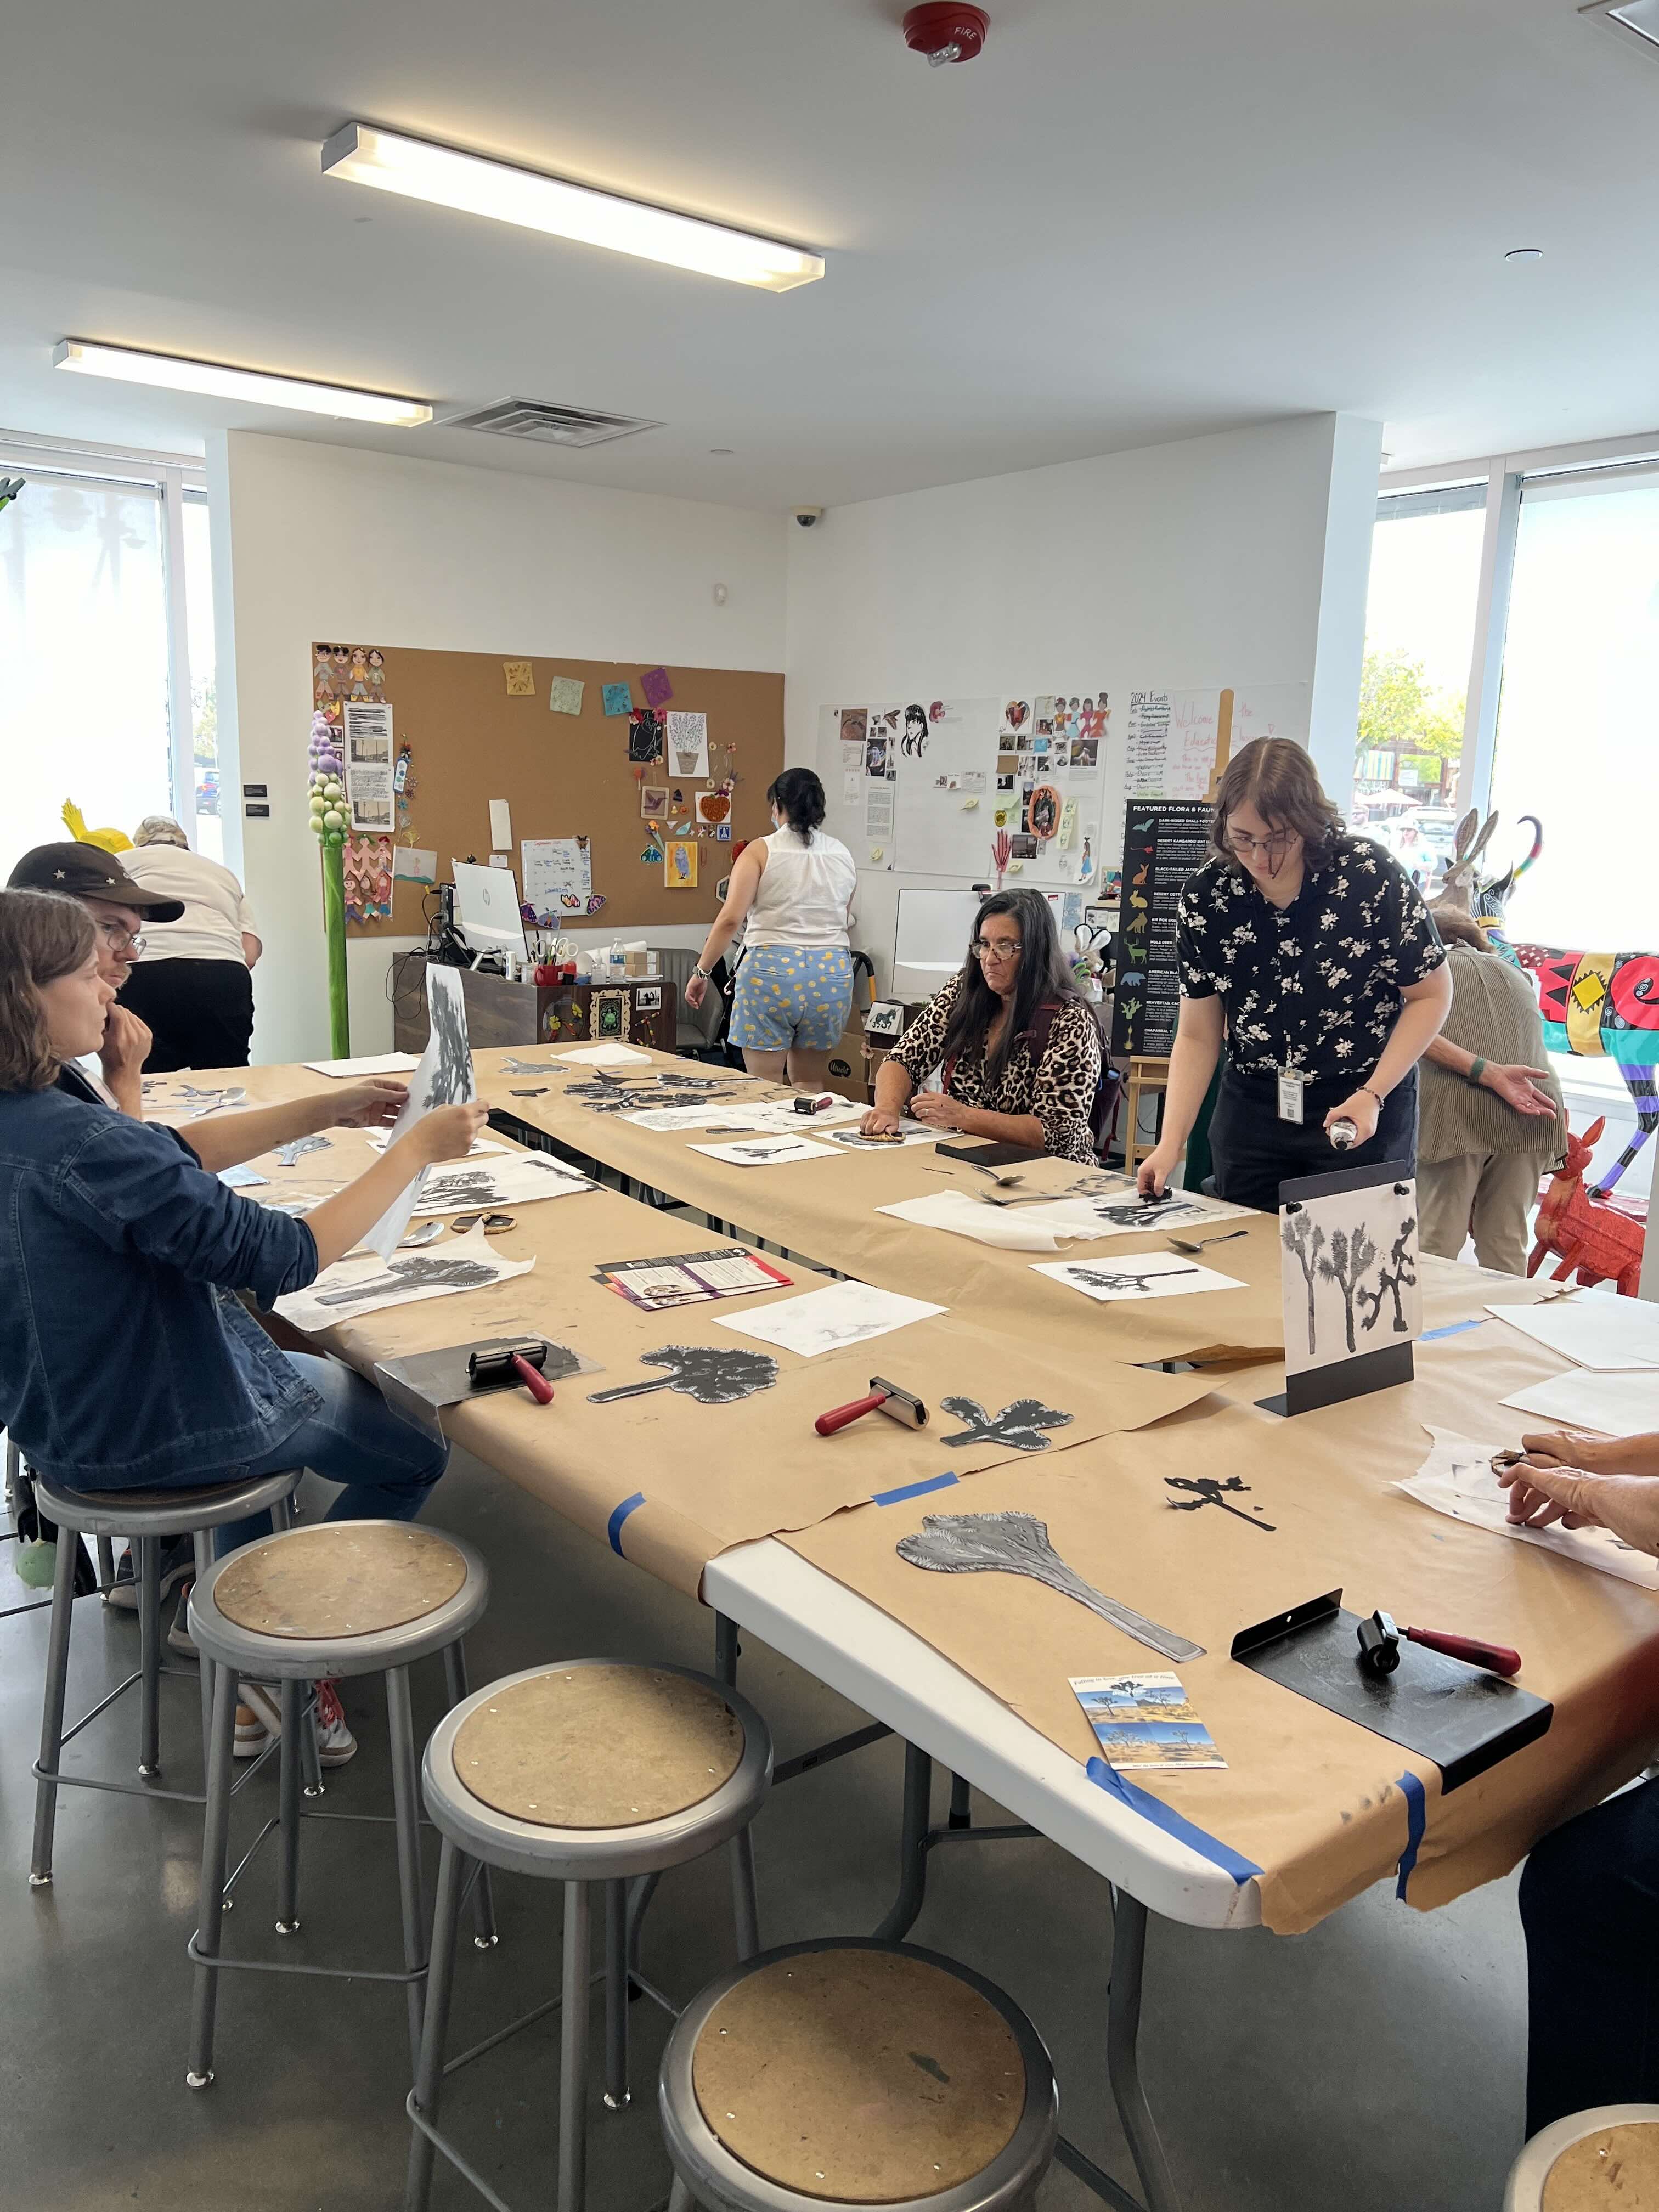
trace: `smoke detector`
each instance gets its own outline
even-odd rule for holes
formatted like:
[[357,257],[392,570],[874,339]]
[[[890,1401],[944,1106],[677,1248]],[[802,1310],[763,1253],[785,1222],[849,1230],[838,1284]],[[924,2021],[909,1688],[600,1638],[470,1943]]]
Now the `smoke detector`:
[[903,17],[903,34],[909,49],[925,54],[931,67],[968,61],[979,56],[988,28],[988,17],[982,9],[955,0],[924,0],[924,3],[910,8]]

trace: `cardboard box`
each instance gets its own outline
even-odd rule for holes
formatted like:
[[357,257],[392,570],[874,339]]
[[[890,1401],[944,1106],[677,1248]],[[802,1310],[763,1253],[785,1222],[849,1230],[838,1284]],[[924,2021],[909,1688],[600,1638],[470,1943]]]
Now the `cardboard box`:
[[866,1105],[872,1100],[866,1061],[866,1048],[861,1021],[848,1027],[830,1055],[826,1088],[848,1099]]

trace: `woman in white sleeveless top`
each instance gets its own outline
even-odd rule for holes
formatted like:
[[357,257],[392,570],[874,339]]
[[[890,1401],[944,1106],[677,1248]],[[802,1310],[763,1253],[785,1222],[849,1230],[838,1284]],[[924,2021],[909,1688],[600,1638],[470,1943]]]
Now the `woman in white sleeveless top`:
[[786,769],[768,789],[775,833],[746,846],[734,863],[726,903],[711,927],[684,995],[690,1008],[700,1006],[709,988],[709,972],[746,920],[745,949],[738,973],[730,1035],[751,1073],[815,1090],[824,1087],[830,1055],[842,1037],[850,1011],[853,985],[849,931],[857,867],[848,848],[821,830],[826,806],[822,782],[811,770]]

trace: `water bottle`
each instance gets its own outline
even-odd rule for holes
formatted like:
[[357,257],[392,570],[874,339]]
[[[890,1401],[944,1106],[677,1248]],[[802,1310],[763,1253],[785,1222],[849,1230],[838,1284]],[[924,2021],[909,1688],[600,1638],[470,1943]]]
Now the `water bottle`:
[[1345,1151],[1354,1146],[1358,1139],[1358,1133],[1357,1124],[1350,1119],[1344,1117],[1333,1123],[1329,1133],[1330,1143],[1338,1151]]

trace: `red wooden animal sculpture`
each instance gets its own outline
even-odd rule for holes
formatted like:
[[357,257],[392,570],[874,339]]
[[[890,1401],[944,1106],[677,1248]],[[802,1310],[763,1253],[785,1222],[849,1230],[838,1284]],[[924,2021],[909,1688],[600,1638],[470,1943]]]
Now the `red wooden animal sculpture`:
[[1528,1265],[1528,1276],[1534,1274],[1547,1254],[1559,1258],[1552,1279],[1561,1280],[1575,1272],[1582,1286],[1613,1279],[1620,1295],[1637,1296],[1646,1227],[1644,1219],[1589,1194],[1583,1178],[1605,1126],[1605,1117],[1598,1117],[1581,1136],[1568,1131],[1565,1165],[1553,1175],[1539,1207],[1535,1225],[1536,1241]]

